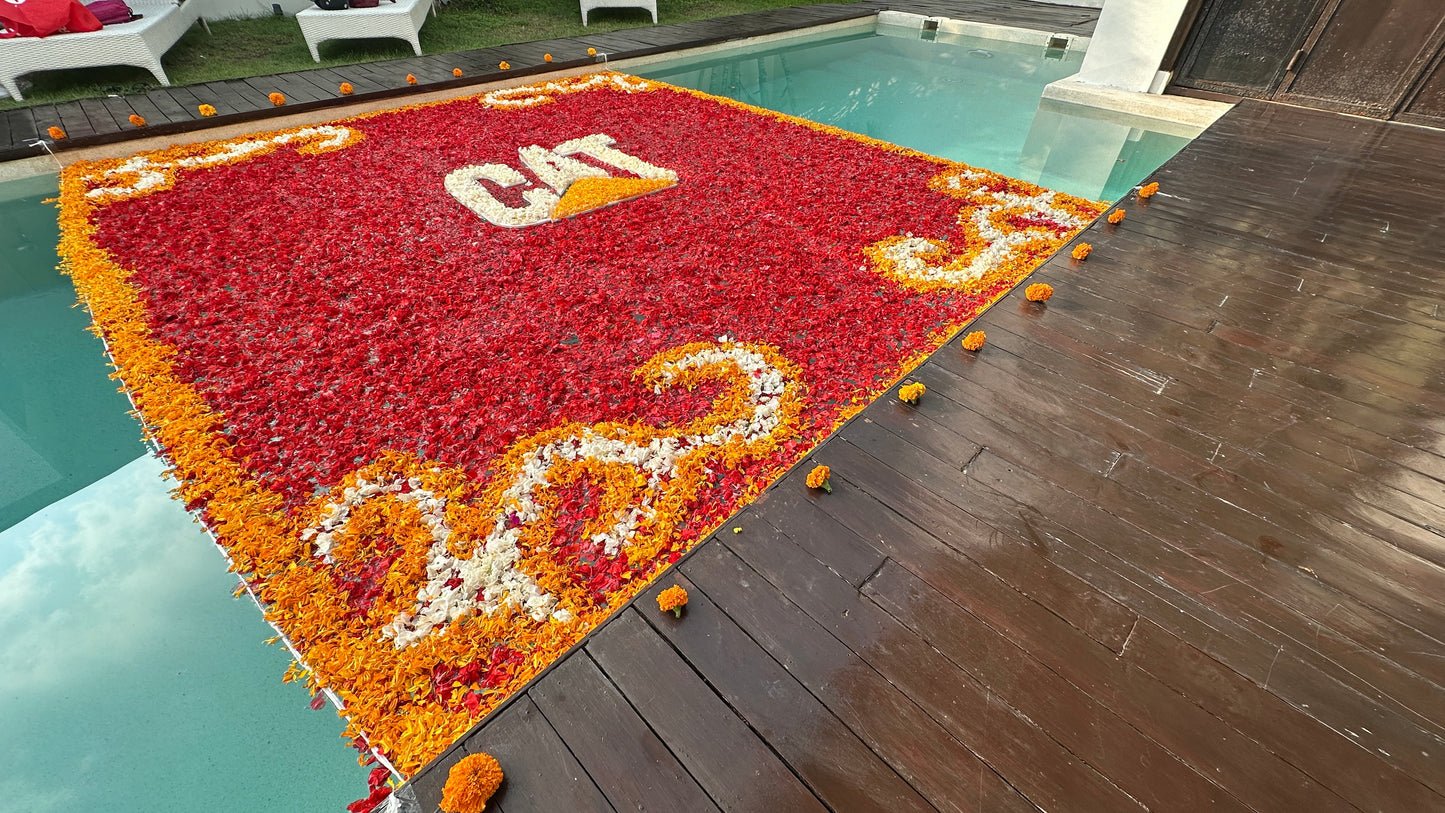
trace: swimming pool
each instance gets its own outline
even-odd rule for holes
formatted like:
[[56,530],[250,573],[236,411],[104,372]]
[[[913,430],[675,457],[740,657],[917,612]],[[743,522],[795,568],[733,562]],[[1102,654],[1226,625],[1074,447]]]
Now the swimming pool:
[[147,453],[126,399],[108,378],[100,340],[90,334],[69,280],[55,272],[56,211],[44,201],[57,193],[52,175],[0,184],[0,407],[0,696],[0,809],[38,813],[105,810],[189,813],[196,810],[337,810],[365,788],[365,772],[339,737],[344,726],[330,708],[312,712],[304,686],[279,682],[290,657],[261,643],[273,634],[249,598],[232,598],[236,580],[207,536],[170,494],[161,464]]
[[[0,799],[20,810],[334,810],[362,793],[365,773],[338,737],[343,726],[330,710],[310,711],[306,689],[278,681],[288,661],[284,650],[261,647],[272,633],[249,600],[230,597],[235,581],[203,532],[168,494],[159,463],[147,456],[126,401],[107,378],[99,341],[87,333],[69,281],[55,273],[54,177],[0,184],[0,379],[0,654],[0,754],[8,759]],[[835,125],[1091,197],[1117,197],[1187,140],[1109,123],[1107,136],[1085,142],[1076,134],[1093,123],[1059,120],[1037,102],[1042,85],[1076,70],[1079,54],[939,35],[931,41],[884,30],[743,49],[738,55],[655,65],[639,73]]]
[[659,61],[633,70],[636,74],[845,129],[1087,198],[1115,201],[1190,141],[1186,137],[1133,126],[1124,120],[1041,99],[1045,85],[1076,73],[1084,58],[1081,47],[1059,48],[881,25],[741,48],[704,56]]

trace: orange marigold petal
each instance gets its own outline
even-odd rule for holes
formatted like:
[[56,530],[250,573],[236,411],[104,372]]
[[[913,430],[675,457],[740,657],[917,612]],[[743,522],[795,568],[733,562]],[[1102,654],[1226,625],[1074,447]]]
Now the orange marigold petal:
[[675,585],[664,590],[659,594],[657,599],[660,610],[664,612],[672,612],[686,605],[688,601],[688,596],[685,590],[679,586]]
[[830,475],[830,468],[825,465],[818,465],[808,473],[806,483],[809,488],[821,488],[827,485]]
[[1072,257],[1076,260],[1083,261],[1092,253],[1092,246],[1088,243],[1080,243],[1072,250]]
[[466,756],[451,768],[444,786],[440,809],[449,813],[482,813],[488,801],[497,790],[503,779],[503,773],[497,760],[489,754],[479,753]]
[[1125,210],[1121,209],[1115,209],[1108,215],[1108,222],[1111,224],[1119,224],[1125,217]]
[[982,331],[973,331],[966,335],[962,341],[962,346],[965,350],[976,351],[980,349],[984,346],[986,339],[986,333]]
[[1043,302],[1048,300],[1053,295],[1054,290],[1051,285],[1044,283],[1037,283],[1028,286],[1025,292],[1025,296],[1029,301],[1038,302]]

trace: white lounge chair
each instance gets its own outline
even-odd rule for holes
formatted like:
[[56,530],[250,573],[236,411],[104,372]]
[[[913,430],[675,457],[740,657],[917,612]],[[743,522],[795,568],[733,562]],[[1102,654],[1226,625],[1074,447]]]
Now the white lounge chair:
[[641,8],[650,12],[655,26],[657,23],[657,15],[656,0],[580,0],[581,15],[584,26],[588,26],[588,14],[590,10],[601,8]]
[[377,7],[328,10],[313,7],[297,12],[296,18],[314,61],[321,62],[317,46],[322,42],[334,39],[396,38],[405,40],[412,46],[416,55],[421,57],[422,51],[419,41],[419,32],[426,19],[428,11],[433,11],[433,0],[396,0],[392,2],[381,2]]
[[34,71],[125,65],[148,69],[162,85],[169,86],[170,82],[162,67],[161,58],[196,21],[200,19],[202,0],[187,0],[182,5],[173,0],[127,0],[134,13],[142,15],[142,19],[107,26],[96,32],[57,34],[42,38],[24,37],[0,40],[0,84],[15,101],[23,99],[16,79]]

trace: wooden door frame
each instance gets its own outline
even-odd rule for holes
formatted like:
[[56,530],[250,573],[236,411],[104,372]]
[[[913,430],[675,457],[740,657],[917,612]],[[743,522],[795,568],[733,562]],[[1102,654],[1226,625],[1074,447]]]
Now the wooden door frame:
[[[1201,0],[1192,15],[1186,14],[1182,28],[1187,27],[1182,36],[1178,37],[1179,46],[1170,67],[1161,69],[1174,70],[1170,84],[1182,88],[1239,97],[1244,97],[1268,100],[1274,99],[1288,71],[1279,72],[1266,89],[1257,90],[1205,80],[1191,79],[1192,84],[1185,84],[1179,81],[1195,62],[1196,54],[1192,47],[1212,20],[1222,0]],[[1312,34],[1325,18],[1325,10],[1332,14],[1342,0],[1315,0],[1315,6],[1310,13],[1314,19],[1309,30]],[[1304,39],[1295,41],[1292,53],[1297,53],[1306,46],[1307,34]],[[1284,64],[1289,68],[1289,60]]]
[[1398,87],[1393,98],[1379,105],[1350,103],[1297,95],[1290,92],[1294,82],[1310,61],[1310,54],[1328,29],[1331,21],[1345,0],[1325,0],[1326,8],[1317,19],[1305,40],[1287,66],[1274,91],[1267,99],[1307,107],[1389,120],[1394,120],[1397,115],[1419,91],[1433,66],[1437,65],[1445,45],[1445,17],[1440,20],[1423,49],[1425,56],[1412,63],[1405,73],[1413,75],[1409,82]]
[[1437,71],[1445,70],[1445,45],[1442,45],[1424,70],[1418,75],[1393,113],[1390,120],[1399,122],[1440,128],[1445,126],[1441,116],[1427,116],[1405,112],[1414,102],[1424,88],[1428,81]]

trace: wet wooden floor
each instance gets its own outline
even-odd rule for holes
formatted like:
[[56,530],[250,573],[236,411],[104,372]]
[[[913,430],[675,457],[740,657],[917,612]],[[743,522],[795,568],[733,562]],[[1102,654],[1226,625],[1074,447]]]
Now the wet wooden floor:
[[[975,356],[950,343],[915,372],[929,392],[916,408],[885,395],[612,621],[413,781],[423,811],[433,811],[448,767],[467,751],[498,757],[508,777],[489,811],[1128,811],[1445,811],[1445,377],[1445,263],[1438,243],[1445,220],[1445,133],[1247,101],[1155,174],[1164,191],[1146,205],[1129,200],[1124,223],[1087,230],[1094,256],[1078,265],[1063,252],[1034,275],[1058,290],[1045,307],[1013,294],[977,321],[989,344]],[[655,592],[677,582],[692,596],[682,620],[656,611]],[[812,461],[833,467],[833,494],[811,494],[802,481]]]

